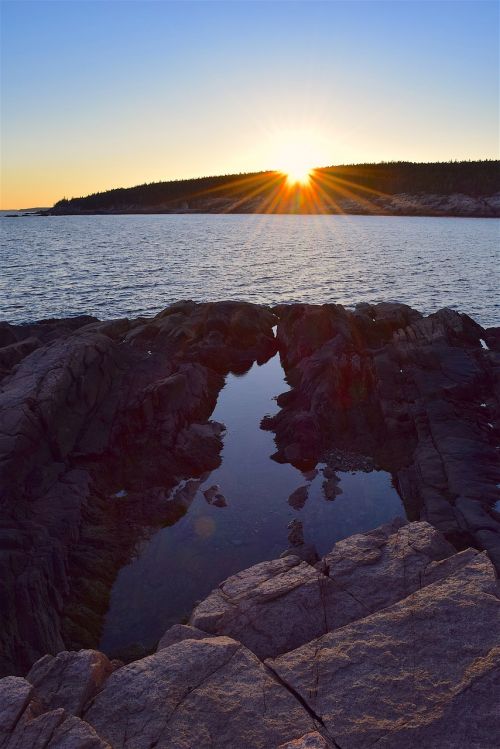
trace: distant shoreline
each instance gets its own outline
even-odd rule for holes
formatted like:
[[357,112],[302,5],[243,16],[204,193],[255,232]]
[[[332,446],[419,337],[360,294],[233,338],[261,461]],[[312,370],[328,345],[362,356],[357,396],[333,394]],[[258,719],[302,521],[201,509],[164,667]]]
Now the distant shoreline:
[[230,212],[214,211],[114,211],[92,212],[86,213],[24,213],[3,216],[0,218],[55,218],[78,216],[198,216],[332,216],[336,217],[365,216],[369,218],[457,218],[500,219],[500,213],[494,215],[449,213],[319,213],[261,213],[253,211],[234,211]]
[[140,184],[132,187],[116,188],[80,197],[64,198],[49,208],[16,209],[1,212],[11,216],[44,215],[220,214],[372,215],[438,217],[500,217],[500,160],[425,163],[397,162],[340,165],[311,169],[305,182],[293,182],[286,173],[275,171],[223,175]]
[[500,217],[500,161],[475,161],[468,162],[424,163],[396,162],[373,164],[341,165],[312,169],[305,183],[292,182],[284,172],[271,171],[159,182],[114,189],[81,197],[60,200],[42,215],[67,215],[197,213],[286,214],[443,216]]
[[[441,200],[441,206],[432,206],[420,204],[415,201],[408,201],[409,195],[391,210],[389,206],[385,209],[381,206],[378,210],[363,210],[357,207],[340,211],[319,210],[314,212],[309,210],[281,211],[263,211],[228,207],[224,210],[218,207],[206,205],[202,207],[186,208],[142,209],[134,208],[129,210],[123,209],[101,210],[68,210],[64,211],[50,210],[26,214],[20,214],[20,217],[32,215],[45,216],[66,216],[133,215],[289,215],[366,216],[405,217],[477,218],[500,218],[500,193],[486,198],[474,198],[470,196],[449,196],[450,200],[445,201]],[[392,196],[397,199],[401,196]]]

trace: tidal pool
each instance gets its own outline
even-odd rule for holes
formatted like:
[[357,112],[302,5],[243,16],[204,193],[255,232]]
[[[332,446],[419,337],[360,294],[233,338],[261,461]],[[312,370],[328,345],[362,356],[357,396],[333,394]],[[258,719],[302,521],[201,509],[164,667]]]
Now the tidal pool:
[[[288,547],[288,524],[295,518],[303,522],[305,543],[314,543],[320,556],[329,551],[335,542],[354,533],[369,530],[406,512],[388,473],[380,471],[347,473],[337,472],[341,493],[332,500],[325,499],[321,469],[309,482],[301,472],[290,465],[277,463],[270,458],[276,449],[272,432],[260,430],[262,416],[277,412],[275,397],[288,389],[278,355],[263,365],[255,365],[244,375],[229,374],[212,417],[226,425],[221,465],[202,482],[187,512],[175,525],[160,529],[139,547],[135,556],[119,573],[113,588],[100,646],[106,653],[115,654],[133,645],[151,649],[168,627],[187,618],[196,602],[204,598],[217,584],[230,575],[262,560],[275,558]],[[309,495],[302,509],[294,509],[288,502],[289,495],[298,487],[309,486]],[[219,507],[208,503],[202,491],[217,484],[228,505]]]

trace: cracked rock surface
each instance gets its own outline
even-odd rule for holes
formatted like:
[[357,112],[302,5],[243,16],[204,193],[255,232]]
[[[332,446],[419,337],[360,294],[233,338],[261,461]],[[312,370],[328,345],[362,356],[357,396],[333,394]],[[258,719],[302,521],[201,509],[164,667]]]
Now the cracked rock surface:
[[121,668],[112,676],[85,715],[86,719],[113,747],[142,747],[146,746],[190,748],[215,745],[228,747],[237,745],[263,748],[279,744],[282,738],[291,738],[315,727],[311,716],[289,691],[282,688],[258,659],[239,643],[226,637],[197,640],[184,640],[140,661]]
[[442,575],[446,575],[458,556],[442,535],[425,522],[408,524],[398,519],[369,533],[356,535],[337,543],[330,554],[314,567],[292,555],[279,560],[261,563],[226,580],[194,609],[190,622],[194,627],[217,634],[225,634],[238,639],[261,658],[273,657],[397,601]]
[[[324,636],[268,663],[281,679],[304,699],[343,749],[359,749],[377,744],[390,747],[425,746],[455,747],[460,746],[494,747],[500,737],[500,716],[497,699],[500,682],[500,611],[497,580],[491,564],[485,555],[478,554],[455,573],[417,591],[405,599],[379,612]],[[470,614],[481,611],[479,620]]]
[[114,577],[144,533],[161,523],[170,523],[185,513],[195,494],[169,492],[182,480],[197,477],[220,464],[221,426],[208,421],[228,370],[245,371],[255,360],[264,361],[277,350],[272,328],[277,320],[267,307],[235,302],[201,304],[181,301],[150,319],[99,321],[89,317],[45,321],[28,325],[0,325],[0,674],[24,673],[39,656],[69,647],[95,646]]
[[[25,678],[8,676],[0,681],[0,749],[108,749],[235,749],[368,749],[376,744],[393,749],[497,749],[500,736],[500,588],[495,569],[485,552],[469,549],[456,553],[442,535],[425,522],[396,521],[338,543],[315,567],[291,556],[256,565],[228,579],[194,610],[191,625],[174,625],[164,635],[155,654],[129,664],[111,663],[97,651],[65,652],[40,659]],[[311,620],[312,607],[322,614],[322,626]],[[327,594],[319,601],[319,579],[324,581]]]
[[[356,306],[295,304],[270,307],[237,302],[206,303],[178,302],[151,318],[102,321],[86,316],[21,325],[0,324],[0,674],[26,674],[42,655],[56,657],[34,667],[53,674],[51,686],[33,682],[43,714],[59,709],[82,719],[73,700],[87,700],[87,692],[66,692],[67,702],[55,703],[58,673],[66,684],[72,668],[83,668],[81,680],[90,690],[109,680],[108,665],[98,657],[91,677],[83,660],[63,667],[60,652],[83,649],[95,653],[116,572],[128,562],[135,546],[156,528],[173,523],[189,511],[202,475],[220,464],[222,426],[209,420],[227,372],[242,372],[278,351],[291,389],[278,397],[279,412],[262,423],[275,434],[278,461],[292,463],[312,475],[321,461],[330,498],[336,493],[335,471],[379,468],[390,472],[409,518],[417,523],[389,526],[341,542],[318,563],[314,547],[295,538],[283,558],[260,564],[225,581],[191,614],[190,627],[167,634],[162,651],[185,641],[207,639],[196,632],[233,638],[261,660],[280,656],[392,606],[462,571],[480,550],[500,569],[500,328],[485,329],[466,315],[447,309],[425,316],[405,305],[389,303]],[[291,507],[299,508],[309,502],[304,486],[290,496]]]
[[360,456],[350,467],[363,470],[368,457],[374,466],[391,472],[410,519],[425,519],[441,531],[458,548],[474,547],[485,549],[500,570],[500,459],[500,341],[497,328],[483,328],[466,315],[446,308],[425,317],[402,303],[358,304],[353,311],[336,304],[279,305],[274,310],[278,317],[277,336],[281,358],[291,390],[277,398],[281,411],[264,421],[264,427],[275,432],[278,449],[274,458],[306,470],[324,459],[334,469],[343,464],[342,455]]

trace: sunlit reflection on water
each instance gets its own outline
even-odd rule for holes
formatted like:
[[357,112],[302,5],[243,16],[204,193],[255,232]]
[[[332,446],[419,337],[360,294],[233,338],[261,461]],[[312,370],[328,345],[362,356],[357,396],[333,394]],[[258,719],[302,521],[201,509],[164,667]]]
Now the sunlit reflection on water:
[[500,309],[498,298],[498,219],[346,216],[254,215],[191,215],[88,216],[0,218],[2,235],[2,273],[0,279],[0,318],[15,322],[74,314],[93,314],[101,318],[154,314],[178,299],[210,300],[239,299],[261,303],[300,301],[316,303],[331,302],[346,304],[395,300],[410,304],[426,314],[446,305],[467,312],[484,325],[499,325]]

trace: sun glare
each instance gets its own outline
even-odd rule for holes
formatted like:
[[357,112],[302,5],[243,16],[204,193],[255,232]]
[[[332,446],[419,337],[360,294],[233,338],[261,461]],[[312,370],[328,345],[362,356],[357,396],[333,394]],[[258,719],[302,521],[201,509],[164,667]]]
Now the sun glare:
[[314,168],[324,163],[328,163],[328,158],[325,154],[325,150],[323,142],[314,130],[285,130],[276,132],[269,144],[274,151],[272,159],[279,171],[286,175],[286,181],[289,186],[305,186],[309,185]]
[[304,165],[303,163],[297,162],[284,169],[284,171],[287,177],[287,182],[291,185],[300,185],[304,186],[307,185],[310,179],[311,167]]

